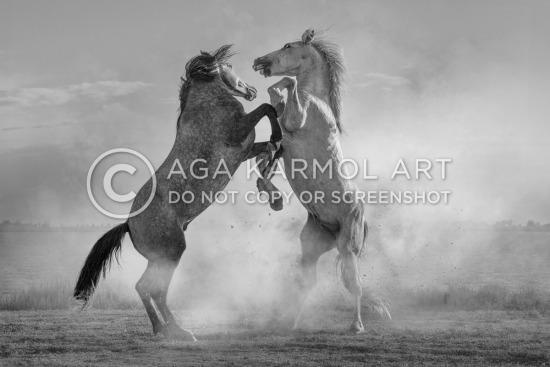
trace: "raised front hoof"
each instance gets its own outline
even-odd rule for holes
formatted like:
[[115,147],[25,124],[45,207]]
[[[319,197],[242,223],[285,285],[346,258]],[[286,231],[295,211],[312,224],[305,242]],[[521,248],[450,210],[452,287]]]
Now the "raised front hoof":
[[165,324],[160,331],[160,334],[166,338],[174,340],[188,341],[195,342],[197,341],[193,333],[187,330],[182,329],[175,325],[171,324]]
[[[270,207],[275,211],[279,211],[283,209],[283,200],[282,195],[279,191],[271,182],[271,181],[259,178],[257,181],[257,187],[259,192],[264,192],[268,195]],[[275,192],[278,195],[274,195]]]
[[270,205],[271,209],[275,211],[279,211],[283,209],[283,199],[280,197],[272,201],[270,201]]
[[364,327],[363,326],[361,322],[357,322],[357,321],[353,323],[352,324],[349,329],[349,332],[353,334],[361,334],[365,333]]

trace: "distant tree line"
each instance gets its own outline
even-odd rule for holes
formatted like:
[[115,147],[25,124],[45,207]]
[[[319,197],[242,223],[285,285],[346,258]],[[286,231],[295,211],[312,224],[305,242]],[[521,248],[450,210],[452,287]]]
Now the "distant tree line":
[[[86,232],[103,231],[112,228],[115,224],[96,224],[62,225],[53,225],[42,223],[26,223],[18,220],[13,222],[5,219],[0,225],[0,232],[65,232],[63,231],[72,232],[79,231]],[[471,230],[515,231],[538,232],[550,232],[550,223],[544,224],[530,220],[523,224],[515,223],[511,220],[498,221],[492,224],[481,222],[469,221],[452,223],[462,229]]]
[[0,223],[0,232],[59,232],[68,231],[72,232],[77,231],[87,232],[100,231],[112,228],[114,226],[110,224],[90,224],[68,225],[52,225],[45,223],[26,223],[18,220],[13,222],[5,220]]

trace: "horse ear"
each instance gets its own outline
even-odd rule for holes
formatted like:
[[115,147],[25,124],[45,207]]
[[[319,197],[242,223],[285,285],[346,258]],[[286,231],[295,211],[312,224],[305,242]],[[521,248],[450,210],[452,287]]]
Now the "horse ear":
[[200,55],[209,56],[211,55],[207,52],[201,50],[200,52],[202,54]]
[[315,32],[313,28],[309,28],[303,33],[302,38],[302,42],[305,44],[309,44],[312,40],[313,42]]

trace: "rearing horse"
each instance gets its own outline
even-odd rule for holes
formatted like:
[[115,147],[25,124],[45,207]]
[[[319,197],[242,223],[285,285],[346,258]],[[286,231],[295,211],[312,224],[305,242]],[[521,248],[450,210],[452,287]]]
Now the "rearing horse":
[[[205,210],[211,203],[207,200],[195,200],[190,203],[169,203],[169,191],[192,191],[197,199],[201,191],[211,196],[223,190],[230,180],[230,176],[226,174],[215,174],[222,159],[231,177],[243,161],[255,157],[269,163],[280,144],[281,134],[275,109],[268,104],[263,104],[250,113],[245,115],[243,105],[233,96],[240,96],[250,100],[256,98],[256,89],[243,82],[233,71],[227,60],[232,56],[230,44],[212,53],[203,52],[189,61],[186,66],[186,77],[183,81],[180,92],[180,114],[177,125],[177,134],[173,148],[155,174],[157,185],[153,200],[144,211],[105,233],[95,244],[86,259],[74,290],[74,297],[85,304],[92,294],[102,273],[104,274],[112,259],[120,250],[123,237],[128,233],[137,251],[148,260],[147,268],[136,285],[136,289],[145,307],[152,324],[154,333],[186,340],[196,340],[190,331],[180,329],[167,305],[167,291],[174,272],[186,247],[184,232],[190,222]],[[272,130],[270,142],[254,143],[255,137],[254,127],[265,115],[269,118]],[[132,213],[142,207],[148,200],[152,187],[151,179],[140,189],[133,202]],[[200,169],[208,173],[207,177],[193,175],[193,165],[200,159],[204,164]],[[177,158],[185,175],[169,175]]]
[[[341,128],[341,95],[345,72],[345,67],[341,49],[336,45],[323,39],[315,39],[314,29],[308,29],[303,33],[302,40],[285,44],[282,48],[254,60],[253,68],[266,77],[275,76],[286,76],[268,89],[272,105],[276,107],[283,130],[282,155],[286,175],[293,190],[298,198],[304,192],[324,192],[325,202],[302,202],[308,212],[307,221],[300,235],[302,251],[301,268],[301,279],[292,300],[292,305],[282,317],[283,326],[296,328],[302,307],[309,292],[316,282],[316,267],[319,257],[336,246],[339,253],[337,259],[344,285],[355,298],[354,316],[351,330],[360,333],[364,331],[361,315],[362,284],[359,273],[357,260],[364,252],[368,229],[364,214],[364,205],[356,202],[351,203],[331,201],[333,191],[342,194],[356,191],[356,184],[337,173],[337,167],[343,158],[339,140]],[[293,172],[293,159],[299,159],[307,164],[304,174]],[[331,164],[327,170],[314,173],[314,161],[324,168],[327,163]],[[286,104],[282,92],[287,89]]]

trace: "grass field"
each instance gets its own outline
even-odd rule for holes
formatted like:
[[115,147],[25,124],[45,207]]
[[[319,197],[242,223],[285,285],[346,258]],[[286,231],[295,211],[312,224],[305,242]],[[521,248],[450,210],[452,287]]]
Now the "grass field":
[[[188,261],[184,282],[173,286],[169,301],[181,325],[193,331],[199,341],[195,343],[172,341],[152,335],[150,323],[134,288],[135,281],[116,272],[101,282],[87,311],[77,311],[71,295],[77,272],[88,248],[63,247],[82,240],[80,236],[32,234],[4,238],[0,283],[9,286],[0,293],[0,366],[50,365],[55,366],[107,366],[294,365],[463,365],[472,366],[495,365],[550,365],[550,292],[548,288],[548,234],[498,235],[491,243],[492,233],[467,247],[466,267],[452,277],[460,282],[448,282],[437,277],[438,271],[451,268],[446,262],[439,267],[398,262],[400,269],[409,269],[396,279],[392,277],[378,289],[392,302],[393,320],[382,320],[374,313],[365,312],[366,334],[353,336],[346,331],[350,323],[351,297],[332,274],[326,275],[308,301],[301,331],[285,334],[272,333],[265,326],[270,317],[269,312],[279,298],[276,288],[258,288],[269,276],[249,285],[250,274],[263,273],[232,272],[227,263],[238,263],[247,268],[249,254],[231,262],[221,255],[218,262]],[[81,255],[65,262],[75,267],[57,268],[59,254],[70,253],[78,248]],[[420,259],[432,259],[439,264],[442,252],[426,247],[425,252],[416,253]],[[131,271],[136,264],[127,253],[124,271]],[[418,282],[401,282],[409,276],[419,275]],[[214,274],[233,274],[225,279]],[[263,291],[263,297],[257,297],[256,290]],[[324,268],[333,266],[328,258]],[[53,273],[41,274],[45,269],[51,269]],[[29,259],[27,253],[40,254]],[[23,271],[28,278],[20,279]],[[42,246],[45,236],[48,246]],[[192,269],[194,263],[201,271]]]
[[300,331],[284,334],[271,332],[267,326],[269,304],[264,308],[256,306],[234,311],[206,310],[186,303],[176,295],[170,301],[173,308],[195,311],[176,311],[180,324],[194,332],[199,341],[195,343],[168,340],[153,335],[148,318],[133,288],[121,283],[104,283],[97,290],[90,309],[79,311],[71,297],[72,283],[67,281],[38,283],[0,297],[0,366],[44,365],[65,366],[83,365],[96,366],[143,365],[147,366],[250,365],[380,365],[550,365],[550,293],[532,289],[514,289],[495,284],[478,287],[452,286],[445,288],[396,289],[390,296],[393,306],[393,320],[384,320],[372,312],[364,312],[366,334],[353,336],[346,331],[350,322],[351,308],[349,297],[336,295],[308,303]]
[[[462,310],[469,311],[478,310],[535,311],[542,313],[550,313],[550,292],[532,288],[514,289],[499,284],[488,284],[480,287],[460,286],[450,286],[443,288],[395,288],[387,299],[399,309],[430,310]],[[0,311],[47,310],[67,310],[75,307],[76,303],[72,297],[74,283],[67,280],[51,281],[39,282],[11,293],[0,296]],[[100,285],[96,291],[92,300],[93,308],[108,310],[143,309],[142,303],[132,286],[118,282],[108,282]],[[331,308],[343,310],[350,307],[350,302],[345,291],[340,288],[340,293],[327,296],[317,302]],[[196,301],[194,305],[188,298],[176,293],[168,299],[171,307],[183,309],[196,308]],[[212,304],[212,300],[205,299],[198,304]],[[363,294],[371,294],[367,288]],[[219,303],[224,304],[223,299]]]
[[0,364],[7,366],[50,365],[125,366],[144,365],[148,366],[253,365],[295,365],[299,366],[328,365],[458,365],[548,365],[550,361],[550,316],[533,311],[488,311],[418,312],[394,315],[394,320],[369,320],[365,323],[366,333],[362,335],[352,335],[346,332],[349,314],[334,310],[314,312],[305,318],[302,330],[287,334],[274,334],[264,327],[265,315],[248,315],[217,311],[175,312],[181,324],[194,331],[199,341],[195,343],[168,340],[152,335],[147,317],[142,310],[113,311],[103,310],[73,311],[0,311]]

